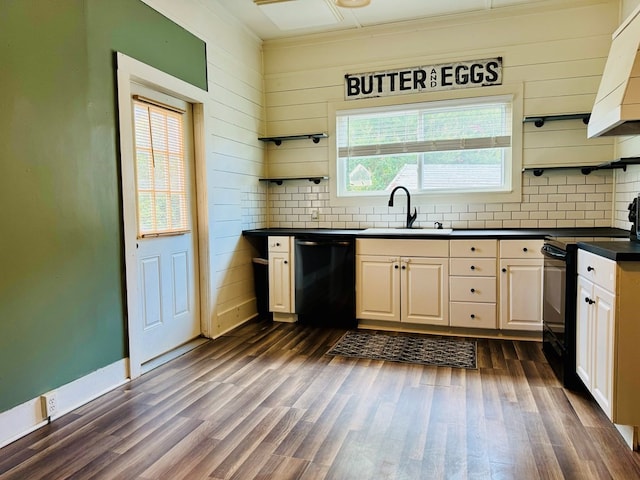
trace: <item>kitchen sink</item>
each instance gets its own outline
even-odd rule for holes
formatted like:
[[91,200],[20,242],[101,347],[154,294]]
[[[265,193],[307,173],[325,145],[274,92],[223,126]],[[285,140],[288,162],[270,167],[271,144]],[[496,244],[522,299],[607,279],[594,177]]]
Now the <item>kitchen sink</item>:
[[368,228],[361,231],[360,234],[369,235],[381,235],[414,236],[448,235],[454,230],[450,228],[443,228],[439,229],[435,228]]

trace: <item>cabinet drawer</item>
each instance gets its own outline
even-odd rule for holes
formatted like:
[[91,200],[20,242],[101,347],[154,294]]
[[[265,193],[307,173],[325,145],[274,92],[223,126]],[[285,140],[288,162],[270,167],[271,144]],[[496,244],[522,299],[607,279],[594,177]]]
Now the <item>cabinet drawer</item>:
[[450,302],[450,325],[458,327],[485,328],[495,329],[497,324],[496,307],[495,303]]
[[475,302],[496,302],[496,277],[450,277],[450,301]]
[[290,236],[268,236],[268,252],[290,252]]
[[486,239],[480,240],[470,239],[472,240],[450,240],[450,257],[497,257],[497,240],[490,240]]
[[500,241],[500,258],[533,258],[535,259],[544,257],[541,252],[541,248],[543,244],[543,240],[539,239],[530,239],[528,240],[504,240]]
[[450,258],[450,275],[455,276],[496,276],[496,260],[492,258]]
[[424,257],[440,258],[449,256],[449,240],[427,239],[356,239],[356,253],[363,255],[380,255]]
[[615,278],[616,262],[583,250],[578,250],[578,275],[581,275],[607,290],[611,292],[615,292]]

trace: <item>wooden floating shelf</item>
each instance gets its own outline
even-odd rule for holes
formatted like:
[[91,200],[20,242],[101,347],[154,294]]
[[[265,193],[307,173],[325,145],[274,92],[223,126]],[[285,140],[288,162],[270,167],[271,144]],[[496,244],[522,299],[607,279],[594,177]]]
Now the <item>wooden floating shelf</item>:
[[572,166],[550,167],[533,167],[523,168],[523,172],[529,171],[533,172],[534,176],[541,176],[545,170],[557,170],[576,169],[580,169],[582,174],[587,175],[593,171],[600,170],[621,169],[626,172],[627,165],[635,165],[640,164],[640,157],[625,157],[613,161],[591,166]]
[[259,137],[258,140],[265,142],[272,142],[277,146],[281,145],[283,141],[298,140],[311,139],[314,143],[318,144],[321,138],[328,138],[328,135],[325,133],[315,133],[311,134],[307,134],[295,135],[283,136],[263,137]]
[[524,117],[523,123],[533,122],[535,126],[539,128],[543,126],[546,122],[551,121],[570,120],[581,119],[585,125],[589,123],[590,113],[579,113],[577,114],[550,115],[536,116],[532,116]]
[[284,181],[299,180],[308,180],[318,185],[322,180],[328,180],[329,177],[325,176],[309,176],[307,177],[287,177],[265,178],[260,178],[259,181],[265,182],[269,182],[274,183],[278,185],[282,185]]

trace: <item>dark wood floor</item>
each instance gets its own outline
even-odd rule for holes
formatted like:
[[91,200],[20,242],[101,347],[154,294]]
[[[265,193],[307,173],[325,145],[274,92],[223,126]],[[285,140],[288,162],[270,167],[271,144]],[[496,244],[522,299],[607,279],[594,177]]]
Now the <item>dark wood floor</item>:
[[537,343],[478,339],[478,370],[469,370],[350,359],[323,355],[344,331],[336,329],[322,329],[256,320],[233,332],[203,346],[86,405],[0,450],[0,479],[211,479],[529,479],[640,479],[640,455],[629,450],[599,408],[585,395],[568,391],[559,386]]

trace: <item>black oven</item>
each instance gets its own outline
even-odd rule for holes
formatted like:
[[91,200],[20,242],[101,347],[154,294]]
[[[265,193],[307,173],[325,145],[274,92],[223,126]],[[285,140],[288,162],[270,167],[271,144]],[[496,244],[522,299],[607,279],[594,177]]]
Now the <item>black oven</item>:
[[550,365],[563,385],[568,388],[579,388],[581,384],[576,373],[576,317],[577,261],[577,246],[575,242],[560,238],[547,238],[542,248],[544,259],[543,307],[543,351]]
[[[629,234],[623,230],[603,228],[599,230],[600,235],[588,237],[546,237],[542,249],[544,258],[543,313],[543,351],[549,363],[564,387],[572,389],[582,389],[583,385],[576,373],[576,348],[577,268],[578,242],[599,241],[629,241]],[[591,229],[595,234],[599,229]]]

